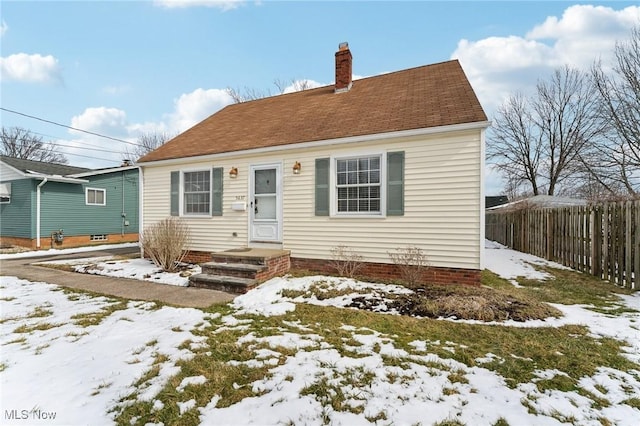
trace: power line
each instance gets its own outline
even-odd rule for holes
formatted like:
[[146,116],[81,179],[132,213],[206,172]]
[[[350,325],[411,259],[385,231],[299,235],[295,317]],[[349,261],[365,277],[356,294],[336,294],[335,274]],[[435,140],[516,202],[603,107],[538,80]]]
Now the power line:
[[141,144],[135,143],[112,137],[81,129],[59,123],[38,117],[34,116],[24,113],[12,110],[0,106],[0,110],[30,118],[44,122],[67,128],[73,130],[104,138],[120,142],[131,145],[137,146],[141,146]]

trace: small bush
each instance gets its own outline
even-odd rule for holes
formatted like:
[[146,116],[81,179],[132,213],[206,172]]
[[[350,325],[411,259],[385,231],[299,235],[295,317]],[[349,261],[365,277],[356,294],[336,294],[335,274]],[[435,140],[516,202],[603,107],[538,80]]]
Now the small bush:
[[423,275],[430,266],[427,256],[422,249],[416,246],[409,246],[402,248],[396,248],[396,252],[387,252],[392,261],[400,271],[403,281],[411,287],[416,287],[422,283]]
[[140,240],[145,256],[149,256],[156,266],[160,267],[163,271],[170,272],[175,272],[186,254],[186,248],[189,241],[190,230],[186,224],[175,218],[168,218],[145,228]]
[[355,252],[353,249],[344,245],[339,245],[331,249],[332,260],[329,264],[334,268],[335,268],[339,276],[345,276],[351,278],[353,278],[357,271],[363,267],[363,257]]

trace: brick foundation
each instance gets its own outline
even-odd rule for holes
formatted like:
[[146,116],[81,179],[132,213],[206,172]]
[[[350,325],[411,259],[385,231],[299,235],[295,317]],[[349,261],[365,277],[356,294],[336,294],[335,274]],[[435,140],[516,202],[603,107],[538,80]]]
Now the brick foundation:
[[187,263],[198,264],[203,263],[210,262],[212,253],[211,252],[197,251],[187,251],[184,258],[183,257],[183,262]]
[[[52,248],[67,248],[87,246],[131,242],[137,242],[139,237],[137,233],[122,234],[108,234],[106,240],[96,241],[91,241],[90,235],[78,236],[69,236],[65,235],[62,243],[52,243],[50,235],[42,236],[40,249],[46,250]],[[12,245],[24,247],[32,249],[37,249],[37,239],[0,236],[0,245]]]
[[[481,275],[479,270],[454,268],[430,267],[424,274],[423,281],[427,283],[450,284],[480,285],[480,281]],[[377,263],[370,263],[364,262],[362,268],[358,270],[357,275],[365,278],[385,280],[398,280],[401,275],[400,271],[397,266],[393,264]],[[330,261],[321,259],[291,258],[291,264],[293,268],[302,269],[328,274],[335,274],[336,270],[330,265]]]
[[[330,261],[321,259],[293,258],[286,255],[267,258],[267,270],[257,273],[256,278],[260,283],[272,277],[284,275],[290,268],[301,269],[332,275],[337,271],[330,265]],[[425,273],[423,279],[424,283],[451,284],[480,285],[481,274],[479,270],[456,268],[430,267]],[[365,262],[358,272],[359,277],[389,281],[399,279],[401,274],[397,266],[393,264],[377,263],[369,263]],[[183,261],[190,263],[203,263],[211,261],[212,252],[189,251]]]

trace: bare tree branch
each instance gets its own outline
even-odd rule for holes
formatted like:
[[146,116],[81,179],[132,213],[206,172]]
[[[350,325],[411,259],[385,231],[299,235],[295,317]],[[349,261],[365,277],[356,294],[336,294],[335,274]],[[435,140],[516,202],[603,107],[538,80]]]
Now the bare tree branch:
[[28,130],[18,127],[7,128],[3,127],[0,134],[1,141],[0,154],[11,157],[46,162],[61,164],[67,164],[68,160],[62,153],[58,151],[58,147],[52,144],[47,143],[39,136],[35,135]]

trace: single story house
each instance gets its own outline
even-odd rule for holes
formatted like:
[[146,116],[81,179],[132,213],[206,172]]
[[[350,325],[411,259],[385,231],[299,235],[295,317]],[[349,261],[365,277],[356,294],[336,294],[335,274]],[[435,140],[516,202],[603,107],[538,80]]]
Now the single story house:
[[127,166],[94,170],[78,167],[0,156],[0,245],[18,245],[36,249],[70,247],[87,245],[138,241],[139,173],[137,166]]
[[413,245],[422,249],[431,264],[429,281],[452,283],[478,283],[483,266],[484,222],[484,160],[485,130],[490,124],[457,59],[356,80],[352,80],[352,52],[344,42],[335,54],[335,84],[317,88],[229,105],[138,160],[143,187],[142,218],[144,228],[170,216],[180,217],[192,230],[188,260],[209,261],[211,252],[242,250],[246,248],[278,249],[289,252],[291,266],[327,272],[334,248],[344,245],[363,257],[364,267],[360,273],[374,277],[398,277],[398,271],[388,253]]

